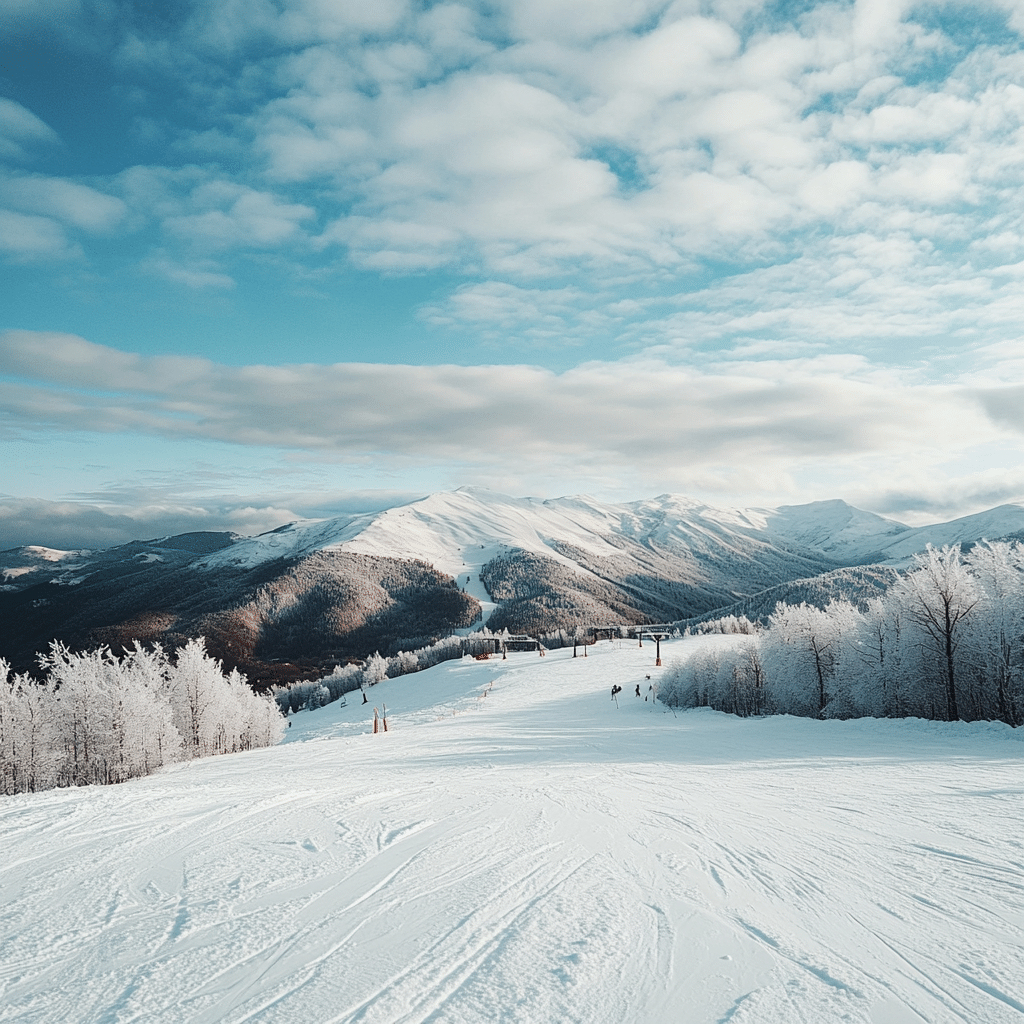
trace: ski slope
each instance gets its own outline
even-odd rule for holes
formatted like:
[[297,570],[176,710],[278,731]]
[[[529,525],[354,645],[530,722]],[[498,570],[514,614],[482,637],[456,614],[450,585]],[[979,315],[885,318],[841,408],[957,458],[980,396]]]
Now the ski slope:
[[[657,678],[653,648],[616,640],[574,660],[570,651],[450,664],[374,687],[370,698],[295,716],[287,742],[276,748],[194,762],[127,785],[8,797],[0,805],[0,1022],[296,1022],[530,1022],[721,1024],[1020,1022],[1024,1020],[1024,748],[1019,734],[1001,725],[878,721],[738,720],[705,710],[676,714],[633,695]],[[670,659],[731,638],[710,636],[662,645]],[[388,704],[390,732],[371,735],[372,706]]]

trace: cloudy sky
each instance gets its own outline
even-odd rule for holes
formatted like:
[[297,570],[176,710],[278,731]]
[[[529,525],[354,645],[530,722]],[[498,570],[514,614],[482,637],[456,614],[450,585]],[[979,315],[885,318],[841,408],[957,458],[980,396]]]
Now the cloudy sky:
[[916,524],[1024,498],[1024,2],[665,0],[159,0],[5,0],[0,18],[0,543],[99,544],[193,528],[267,529],[296,516],[375,507],[464,483],[541,497],[583,492],[618,501],[677,491],[721,505],[773,505],[835,497]]

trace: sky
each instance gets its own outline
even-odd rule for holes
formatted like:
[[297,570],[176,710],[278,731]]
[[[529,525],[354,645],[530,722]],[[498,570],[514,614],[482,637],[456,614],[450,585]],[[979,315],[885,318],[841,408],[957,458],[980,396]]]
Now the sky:
[[1024,497],[1024,1],[980,0],[971,4],[730,0],[501,0],[455,3],[396,0],[4,0],[0,27],[0,545],[99,546],[197,528],[256,533],[296,518],[372,509],[468,484],[539,498],[581,493],[616,502],[679,492],[718,506],[784,505],[835,497],[911,524],[939,521]]

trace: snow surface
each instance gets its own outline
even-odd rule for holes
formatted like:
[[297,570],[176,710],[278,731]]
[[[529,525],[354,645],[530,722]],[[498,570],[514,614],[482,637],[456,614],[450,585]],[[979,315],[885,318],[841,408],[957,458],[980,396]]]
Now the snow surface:
[[882,549],[886,558],[890,563],[910,563],[915,552],[924,551],[929,544],[935,547],[974,542],[983,539],[995,540],[1024,533],[1024,505],[1011,503],[944,523],[933,524],[909,530]]
[[455,578],[468,567],[482,565],[513,548],[544,555],[583,573],[583,568],[551,543],[566,544],[600,558],[622,557],[623,549],[613,541],[620,538],[689,557],[699,550],[761,550],[765,545],[779,541],[846,564],[856,562],[909,528],[836,500],[774,509],[722,509],[681,496],[666,494],[652,499],[622,504],[605,504],[584,495],[553,499],[517,498],[480,488],[465,487],[371,514],[292,523],[257,537],[243,539],[202,559],[199,565],[210,569],[226,565],[253,567],[272,558],[302,556],[317,550],[344,550],[371,555],[424,560]]
[[[1021,733],[1000,725],[883,721],[739,720],[703,710],[677,714],[635,696],[657,679],[652,646],[613,640],[574,660],[571,650],[479,662],[467,659],[373,687],[370,697],[296,716],[285,745],[190,763],[126,785],[17,796],[0,801],[0,1021],[65,1022],[543,1022],[717,1024],[1020,1022],[1024,1017],[1024,790]],[[662,644],[670,658],[733,638],[709,636]],[[370,735],[373,706],[387,703],[390,732]]]
[[69,550],[55,549],[37,545],[29,545],[15,550],[27,556],[46,562],[56,562],[74,559],[92,554],[91,549],[79,549]]
[[[581,573],[589,572],[558,548],[565,544],[599,558],[622,558],[629,554],[621,545],[624,540],[689,560],[703,552],[741,551],[754,556],[773,544],[846,566],[873,561],[904,567],[928,547],[1024,534],[1024,505],[1009,504],[953,521],[914,528],[836,500],[773,508],[723,509],[683,496],[667,494],[635,502],[610,504],[583,495],[548,499],[512,497],[483,488],[463,487],[374,513],[350,514],[330,519],[296,521],[255,537],[242,538],[195,561],[196,567],[214,570],[224,566],[252,568],[273,559],[302,557],[320,550],[342,550],[375,556],[424,560],[452,577],[469,574],[474,582],[481,566],[511,549],[520,549],[553,559]],[[94,552],[25,547],[3,552],[9,573],[83,559]],[[483,587],[469,591],[488,602]],[[150,560],[164,556],[148,553]]]
[[512,547],[542,554],[574,567],[576,563],[550,548],[546,540],[553,537],[599,556],[620,555],[619,549],[609,544],[603,535],[618,531],[618,507],[576,499],[560,499],[551,503],[530,498],[515,498],[476,488],[465,488],[452,492],[441,492],[415,502],[376,513],[315,522],[303,521],[255,538],[244,540],[206,557],[200,564],[211,568],[226,564],[254,566],[272,557],[305,555],[315,550],[344,550],[368,555],[425,560],[454,578],[468,566],[481,566]]
[[[840,500],[828,500],[764,510],[765,528],[774,539],[796,544],[819,552],[841,563],[858,562],[874,555],[911,530],[905,525],[856,508]],[[913,550],[923,550],[926,544],[922,544]]]

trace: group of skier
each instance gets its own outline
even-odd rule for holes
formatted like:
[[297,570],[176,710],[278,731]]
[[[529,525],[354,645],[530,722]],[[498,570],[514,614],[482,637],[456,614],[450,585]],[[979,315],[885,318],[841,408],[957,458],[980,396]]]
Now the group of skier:
[[[652,682],[649,686],[647,695],[642,695],[645,702],[649,699],[656,701],[657,697],[657,693],[654,685]],[[616,684],[612,686],[611,695],[611,699],[617,703],[617,695],[622,692],[622,686]],[[635,696],[638,698],[642,696],[639,682],[635,688]],[[648,674],[646,678],[648,681],[652,678]]]

